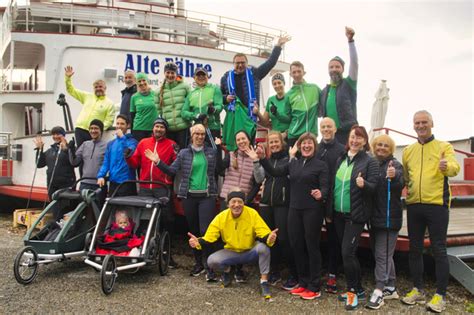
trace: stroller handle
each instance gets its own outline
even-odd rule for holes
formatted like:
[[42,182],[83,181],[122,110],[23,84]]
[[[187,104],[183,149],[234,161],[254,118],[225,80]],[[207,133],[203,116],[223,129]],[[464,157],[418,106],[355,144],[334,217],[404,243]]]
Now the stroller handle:
[[152,181],[136,180],[127,180],[119,184],[110,197],[113,198],[119,190],[121,186],[128,183],[143,184],[158,184],[162,186],[167,189],[167,195],[169,195],[170,191],[169,184],[156,180]]

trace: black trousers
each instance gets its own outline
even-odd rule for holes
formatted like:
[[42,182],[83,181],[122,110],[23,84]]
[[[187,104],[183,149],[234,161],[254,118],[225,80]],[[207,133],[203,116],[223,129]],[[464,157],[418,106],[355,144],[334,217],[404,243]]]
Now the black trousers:
[[328,273],[333,275],[337,275],[339,266],[341,259],[341,247],[338,238],[335,226],[333,222],[330,223],[326,222],[327,235],[328,249]]
[[290,274],[293,278],[297,279],[297,274],[295,262],[289,241],[288,230],[288,214],[289,210],[288,206],[273,206],[261,205],[259,211],[260,215],[271,230],[278,228],[276,243],[271,248],[271,272],[278,272],[282,264],[284,264],[288,267]]
[[167,131],[167,138],[168,138],[174,141],[178,144],[180,149],[187,147],[188,141],[190,139],[189,128],[187,128],[182,130],[176,131]]
[[[185,199],[182,199],[182,203],[189,231],[198,238],[204,235],[209,225],[216,215],[215,206],[215,198],[211,197],[195,197],[189,196]],[[207,258],[213,252],[211,247],[208,246],[200,250],[193,249],[193,252],[196,264],[207,268]]]
[[[115,194],[116,197],[121,196],[128,196],[137,195],[137,191],[136,184],[134,183],[124,183]],[[112,182],[110,182],[109,189],[109,198],[113,194],[118,187],[119,187],[120,183]]]
[[139,142],[143,139],[146,138],[151,137],[152,133],[152,131],[140,130],[132,130],[131,132],[133,137]]
[[361,270],[359,261],[357,256],[357,252],[361,234],[363,230],[364,224],[356,223],[351,220],[349,216],[336,212],[333,219],[339,241],[341,245],[341,250],[342,256],[348,291],[359,292],[363,291],[361,283]]
[[339,128],[336,132],[335,137],[338,142],[344,145],[346,145],[350,131],[344,131],[340,129]]
[[75,138],[76,147],[78,148],[83,142],[87,141],[92,139],[90,135],[88,130],[85,130],[81,128],[75,128],[74,132]]
[[408,234],[410,242],[409,265],[412,278],[413,278],[414,286],[420,290],[424,288],[423,279],[423,273],[424,269],[423,260],[423,245],[426,227],[428,229],[431,244],[431,248],[435,261],[437,293],[444,296],[445,295],[449,279],[449,264],[447,256],[446,244],[447,240],[447,232],[449,220],[449,208],[440,205],[420,204],[407,205],[407,216]]
[[322,208],[312,209],[298,209],[290,208],[288,218],[288,230],[290,243],[293,250],[296,267],[298,275],[299,285],[314,292],[320,291],[321,264],[320,241],[321,231],[324,214]]

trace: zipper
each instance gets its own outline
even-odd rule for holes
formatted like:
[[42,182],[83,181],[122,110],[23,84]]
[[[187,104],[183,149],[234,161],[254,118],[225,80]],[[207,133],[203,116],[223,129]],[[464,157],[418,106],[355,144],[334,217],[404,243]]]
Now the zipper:
[[96,143],[97,142],[93,141],[93,148],[90,158],[92,160],[95,149]]
[[[272,177],[271,195],[270,197],[271,197],[270,201],[270,205],[273,206],[273,192],[275,181],[275,177]],[[275,159],[273,167],[274,169],[276,166],[277,161]]]
[[[150,171],[150,181],[154,180],[153,179],[153,174],[152,176],[154,164],[155,163],[151,162]],[[156,149],[157,147],[158,141],[155,141],[154,152],[155,153],[156,153]],[[152,189],[152,183],[150,183],[150,189]]]
[[305,113],[306,119],[306,132],[309,132],[308,128],[309,126],[309,109],[306,98],[305,97],[304,92],[303,85],[301,85],[300,88],[303,100],[305,104],[306,108],[306,115]]
[[285,187],[282,188],[283,196],[283,203],[284,203],[286,198],[285,197]]
[[173,108],[172,111],[173,123],[175,127],[177,125],[176,120],[176,107],[174,99],[174,96],[172,90],[171,84],[169,84],[171,99],[172,104]]
[[[347,164],[345,171],[343,178],[342,185],[341,202],[341,212],[344,213],[343,205],[344,189],[346,179],[346,175],[348,170],[348,166]],[[347,161],[345,162],[347,163]]]
[[200,88],[199,93],[199,112],[201,115],[202,111],[202,88]]
[[421,166],[420,175],[419,192],[419,202],[422,203],[422,198],[421,193],[422,193],[421,189],[422,183],[423,165],[424,158],[423,160],[424,152],[424,145],[422,145],[421,158]]

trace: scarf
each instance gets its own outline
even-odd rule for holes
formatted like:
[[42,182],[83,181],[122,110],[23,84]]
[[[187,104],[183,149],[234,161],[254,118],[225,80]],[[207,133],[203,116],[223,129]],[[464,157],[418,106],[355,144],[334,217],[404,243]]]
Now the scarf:
[[[256,123],[257,117],[253,114],[254,103],[256,100],[255,96],[254,81],[252,72],[250,66],[246,70],[246,84],[248,91],[248,98],[247,113],[250,118]],[[235,71],[233,70],[229,72],[227,79],[227,83],[230,95],[235,95]],[[235,109],[235,98],[230,104],[229,102],[228,110],[234,113]]]

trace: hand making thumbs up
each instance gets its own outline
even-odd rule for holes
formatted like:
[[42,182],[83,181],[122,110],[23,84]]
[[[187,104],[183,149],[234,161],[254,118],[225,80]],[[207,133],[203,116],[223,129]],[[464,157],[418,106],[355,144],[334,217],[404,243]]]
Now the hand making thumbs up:
[[362,175],[360,171],[356,179],[356,184],[359,188],[363,188],[364,186],[364,177],[363,179]]
[[194,248],[198,247],[199,243],[199,241],[197,237],[192,234],[193,233],[188,232],[189,239],[188,243],[189,242],[190,247]]
[[445,154],[446,153],[442,152],[440,158],[439,165],[439,169],[441,172],[445,172],[447,170],[448,164],[447,160],[445,158]]
[[388,165],[386,177],[389,179],[393,179],[395,176],[396,175],[395,168],[393,165],[393,160],[391,160]]
[[277,238],[277,236],[278,228],[277,228],[272,231],[271,232],[268,237],[267,243],[271,244],[275,243],[275,242]]

